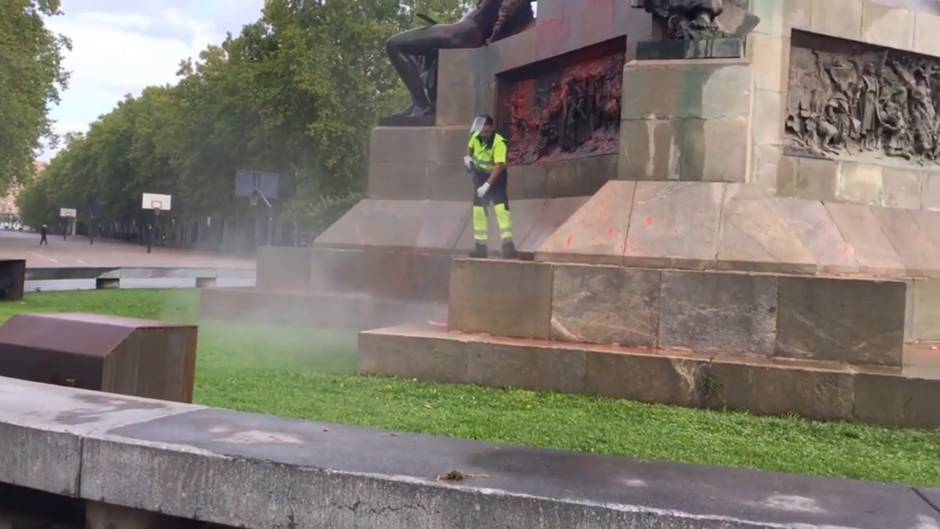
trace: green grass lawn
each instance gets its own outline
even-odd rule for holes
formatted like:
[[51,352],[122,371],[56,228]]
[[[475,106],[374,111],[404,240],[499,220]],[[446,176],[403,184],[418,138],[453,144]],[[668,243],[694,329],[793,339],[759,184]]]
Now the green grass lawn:
[[[606,399],[533,392],[423,383],[415,381],[356,376],[356,342],[354,334],[251,326],[216,322],[201,322],[196,401],[211,406],[316,420],[471,439],[641,458],[902,483],[920,486],[940,487],[940,431],[895,430],[857,425],[821,423],[794,418],[764,418],[741,413],[700,411]],[[185,322],[198,322],[198,292],[149,290],[35,294],[18,304],[0,305],[0,321],[17,312],[83,311]]]

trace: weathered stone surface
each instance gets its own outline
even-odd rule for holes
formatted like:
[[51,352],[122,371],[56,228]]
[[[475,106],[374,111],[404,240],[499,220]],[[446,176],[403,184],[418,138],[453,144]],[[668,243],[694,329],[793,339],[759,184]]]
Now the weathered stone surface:
[[626,120],[622,122],[619,178],[623,180],[660,180],[742,182],[746,181],[749,157],[750,135],[749,118],[710,119],[706,120],[689,118],[672,120]]
[[487,386],[520,388],[544,391],[554,391],[570,393],[583,393],[586,367],[585,353],[575,348],[564,348],[537,346],[516,346],[482,342],[472,344],[467,350],[468,363],[467,370],[467,382]]
[[812,29],[816,32],[852,40],[861,40],[862,20],[862,0],[825,0],[821,2],[813,2],[812,21]]
[[618,265],[622,263],[636,183],[632,182],[613,181],[608,183],[592,197],[546,240],[537,251],[536,259],[543,261],[579,262]]
[[863,0],[862,36],[865,41],[874,44],[900,49],[909,50],[913,49],[915,29],[914,25],[915,13],[909,9],[899,8],[892,8],[881,3],[870,0]]
[[866,164],[845,162],[841,164],[843,169],[839,175],[836,199],[843,201],[877,206],[881,204],[884,184],[884,170],[881,166]]
[[544,192],[546,198],[575,197],[584,197],[593,195],[607,182],[617,178],[617,171],[618,155],[605,155],[549,164],[545,167],[546,175],[546,186]]
[[814,274],[817,269],[816,261],[792,230],[777,199],[763,196],[748,196],[748,190],[740,185],[729,185],[724,201],[717,265],[717,269],[724,270]]
[[702,375],[707,371],[708,357],[684,357],[655,353],[638,353],[598,352],[587,354],[587,370],[585,391],[589,394],[635,401],[693,407],[703,406]]
[[420,227],[415,243],[414,248],[420,251],[450,252],[457,244],[459,239],[470,222],[471,211],[466,202],[459,202],[429,201],[423,210]]
[[265,246],[258,249],[257,279],[256,283],[259,288],[272,289],[292,289],[296,288],[305,289],[309,279],[309,270],[311,258],[311,250],[307,248],[298,248]]
[[407,332],[399,332],[393,337],[389,335],[395,331],[388,329],[375,333],[367,331],[359,334],[358,358],[359,372],[366,375],[379,375],[448,383],[462,383],[467,381],[467,343],[459,340],[446,340],[436,339],[431,335],[421,333],[418,328],[407,328]]
[[471,333],[486,333],[496,336],[549,339],[552,296],[552,267],[548,265],[513,261],[494,261],[459,259],[452,262],[450,288],[450,329]]
[[570,197],[566,198],[547,199],[544,207],[535,219],[531,229],[526,236],[516,238],[518,251],[527,256],[533,255],[545,242],[553,234],[576,212],[587,202],[588,197]]
[[[547,198],[546,188],[548,176],[544,164],[533,164],[510,168],[508,183],[508,191],[511,202],[525,199]],[[467,187],[473,187],[468,181]],[[467,195],[472,197],[468,191]]]
[[940,251],[926,234],[921,231],[911,212],[905,209],[889,208],[872,208],[872,213],[879,222],[883,231],[902,260],[909,276],[923,276],[940,274]]
[[825,273],[849,274],[858,272],[859,266],[854,250],[845,240],[826,209],[820,201],[780,198],[775,201],[783,211],[789,225],[804,247],[812,254],[820,272]]
[[887,374],[863,372],[857,375],[855,382],[855,414],[857,419],[868,423],[907,428],[927,428],[934,429],[940,427],[940,414],[936,405],[940,400],[940,384],[935,380],[923,380],[904,378]]
[[780,277],[779,282],[779,302],[775,354],[781,356],[843,362],[854,364],[870,364],[900,366],[904,339],[904,313],[906,301],[906,285],[902,282],[884,282],[819,278],[794,278]]
[[712,60],[723,59],[739,59],[744,57],[744,48],[745,40],[739,37],[690,40],[667,40],[647,41],[638,43],[637,60],[683,60],[706,59]]
[[930,211],[940,211],[940,173],[928,173],[925,175],[924,188],[922,198],[922,209]]
[[825,206],[833,220],[847,242],[854,250],[862,273],[888,277],[905,277],[905,268],[904,264],[885,235],[879,223],[869,207],[858,205],[827,202]]
[[922,205],[923,181],[924,177],[923,173],[892,168],[884,168],[884,177],[883,200],[884,206],[918,210]]
[[626,269],[618,267],[582,266],[560,266],[555,267],[551,327],[553,340],[648,347],[655,347],[657,342],[660,283],[662,274],[658,271]]
[[724,184],[639,182],[637,185],[624,258],[626,266],[641,266],[692,269],[704,269],[713,266],[718,249],[719,223],[725,188]]
[[446,127],[375,127],[372,132],[370,154],[370,165],[382,162],[425,162],[448,163],[459,162],[466,152],[469,134],[469,123],[465,125]]
[[783,38],[779,35],[771,35],[759,32],[767,21],[762,17],[762,21],[755,32],[750,35],[748,41],[747,52],[750,59],[754,73],[755,85],[759,90],[779,92],[785,92],[788,82],[787,61],[789,50],[789,40]]
[[367,199],[360,202],[317,238],[315,245],[320,247],[347,248],[375,247],[380,248],[413,248],[423,227],[422,223],[428,202],[421,200],[377,200]]
[[940,56],[940,16],[933,15],[925,13],[916,13],[915,18],[914,41],[914,51],[925,54],[935,56]]
[[783,196],[816,200],[833,200],[836,196],[839,179],[840,166],[838,162],[805,158],[797,158],[785,156],[784,161],[797,164],[795,172],[780,172],[778,183],[778,191]]
[[823,420],[853,420],[853,373],[847,369],[788,366],[755,361],[751,362],[714,362],[707,369],[707,374],[703,375],[707,403],[712,407],[745,410],[764,415],[778,415],[797,414],[804,417]]
[[771,276],[663,271],[662,280],[659,338],[660,346],[670,348],[687,348],[694,351],[772,355],[776,327],[777,295],[777,279]]
[[914,340],[920,342],[935,342],[940,341],[940,280],[915,280],[912,286],[913,296],[912,332]]
[[750,116],[752,73],[749,61],[738,60],[690,60],[634,61],[624,67],[624,84],[631,88],[625,91],[622,113],[623,120],[724,119]]

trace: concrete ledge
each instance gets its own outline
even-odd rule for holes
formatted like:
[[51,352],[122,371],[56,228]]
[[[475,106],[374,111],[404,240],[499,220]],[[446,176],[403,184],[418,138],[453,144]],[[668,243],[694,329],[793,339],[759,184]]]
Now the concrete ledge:
[[[448,332],[428,327],[408,326],[361,333],[359,351],[360,371],[365,374],[504,387],[594,395],[690,407],[742,410],[764,415],[797,414],[811,419],[854,421],[888,426],[940,428],[940,414],[935,412],[940,395],[940,353],[933,359],[914,359],[902,369],[851,366],[843,363],[771,358],[758,355],[718,353],[706,354],[675,350],[631,349],[621,347],[506,338]],[[407,348],[407,363],[399,353]]]
[[[798,527],[839,527],[868,529],[932,527],[940,523],[940,514],[924,498],[938,494],[901,486],[781,475],[665,463],[654,463],[354,428],[180,405],[169,408],[163,403],[0,379],[0,425],[21,428],[38,440],[47,435],[71,434],[79,447],[72,467],[65,473],[75,485],[70,494],[124,514],[125,523],[151,519],[147,512],[252,529],[303,527],[410,529],[416,528],[499,527],[542,529],[659,527],[665,529],[744,529]],[[62,473],[57,461],[35,460],[29,471],[38,475]],[[457,469],[469,478],[451,483],[438,477]],[[0,466],[0,481],[6,482],[11,476]]]

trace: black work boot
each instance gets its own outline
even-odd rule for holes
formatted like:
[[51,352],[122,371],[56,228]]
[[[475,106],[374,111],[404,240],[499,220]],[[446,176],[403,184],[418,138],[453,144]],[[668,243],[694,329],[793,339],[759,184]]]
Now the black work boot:
[[469,255],[470,258],[483,259],[488,258],[488,250],[486,244],[482,244],[476,243],[475,248]]
[[502,257],[505,259],[517,259],[517,252],[514,245],[513,241],[505,241],[502,246]]

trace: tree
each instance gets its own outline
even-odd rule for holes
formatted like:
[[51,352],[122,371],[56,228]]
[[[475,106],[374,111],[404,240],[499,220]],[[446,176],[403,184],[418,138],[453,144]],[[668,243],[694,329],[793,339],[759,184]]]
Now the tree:
[[49,105],[58,102],[59,90],[66,88],[67,76],[62,67],[62,52],[70,45],[66,39],[47,30],[41,17],[60,14],[59,0],[4,0],[0,5],[0,191],[5,191],[13,181],[23,181],[33,173],[34,152],[39,146],[40,138],[52,134],[48,114]]
[[[240,169],[274,171],[282,174],[281,219],[321,231],[359,199],[366,179],[370,130],[378,118],[402,106],[405,93],[385,54],[385,39],[416,24],[413,13],[420,10],[442,19],[455,19],[464,8],[464,0],[341,0],[267,0],[262,19],[203,51],[197,60],[182,61],[179,72],[180,80],[175,86],[149,87],[139,97],[126,99],[92,125],[86,135],[74,138],[23,196],[21,203],[29,222],[51,222],[56,210],[48,202],[62,199],[100,202],[106,220],[126,223],[140,218],[139,199],[142,191],[174,194],[173,218],[183,223],[211,216],[252,218],[253,211],[232,196],[234,174]],[[39,189],[50,198],[41,199]]]

